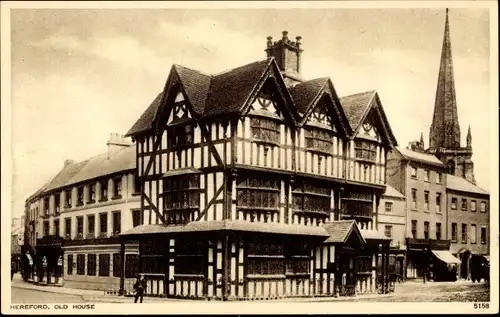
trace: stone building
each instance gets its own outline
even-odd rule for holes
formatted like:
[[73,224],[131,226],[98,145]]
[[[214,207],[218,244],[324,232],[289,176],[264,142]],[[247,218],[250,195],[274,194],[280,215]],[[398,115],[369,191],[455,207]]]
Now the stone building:
[[[124,255],[120,253],[120,246],[118,234],[142,223],[142,213],[140,213],[139,184],[136,180],[135,167],[135,148],[129,140],[118,134],[111,134],[107,152],[80,162],[67,160],[61,170],[45,185],[27,199],[26,206],[27,227],[29,232],[25,245],[26,267],[32,262],[32,271],[27,279],[40,284],[56,284],[74,288],[108,290],[112,291],[118,289],[120,284],[120,276],[124,275],[127,283],[132,283],[136,273],[138,245],[132,242],[128,244]],[[121,265],[125,258],[126,265]]]
[[266,59],[214,75],[209,75],[178,65],[172,67],[164,89],[127,133],[135,139],[137,150],[137,170],[141,180],[141,209],[144,213],[145,224],[122,234],[125,244],[128,239],[139,240],[140,272],[145,274],[149,293],[160,296],[227,300],[234,299],[268,299],[284,297],[350,295],[387,290],[388,251],[390,239],[376,229],[377,207],[386,185],[385,169],[386,155],[396,144],[379,97],[375,90],[339,99],[330,78],[306,80],[300,75],[302,47],[300,36],[293,42],[285,31],[278,42],[268,38]]
[[451,45],[448,12],[446,8],[446,18],[438,80],[435,101],[433,120],[430,128],[428,153],[433,154],[440,159],[443,163],[447,165],[447,173],[467,179],[471,183],[475,184],[474,169],[474,165],[472,159],[472,138],[470,126],[467,134],[465,147],[461,147],[461,132],[459,124],[456,98]]

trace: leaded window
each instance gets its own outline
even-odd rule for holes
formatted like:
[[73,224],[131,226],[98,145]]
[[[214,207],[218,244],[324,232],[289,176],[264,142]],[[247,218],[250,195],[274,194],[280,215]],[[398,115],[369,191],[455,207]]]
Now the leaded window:
[[184,175],[177,177],[173,177],[164,182],[164,192],[165,196],[164,203],[166,211],[172,210],[193,209],[199,208],[200,200],[200,182],[199,175]]
[[330,193],[330,189],[326,186],[322,186],[316,183],[308,183],[304,182],[294,189],[292,193],[293,203],[293,207],[294,211],[307,212],[311,212],[328,214],[330,210],[331,200]]
[[258,176],[254,177],[243,177],[239,178],[237,186],[237,203],[239,208],[271,210],[277,210],[279,206],[280,180],[267,177],[261,177]]
[[201,239],[186,239],[178,240],[176,244],[175,269],[175,274],[203,275],[205,267],[204,250],[206,249],[206,245],[205,241]]
[[194,126],[191,124],[184,124],[186,125],[170,127],[167,134],[167,145],[168,149],[175,149],[181,147],[189,146],[193,144],[194,136]]
[[265,242],[260,239],[256,239],[248,244],[248,274],[253,275],[281,275],[285,273],[285,261],[283,245],[279,242]]
[[374,143],[362,140],[356,140],[355,143],[355,155],[356,159],[364,160],[366,161],[375,162],[376,160],[376,144]]
[[307,149],[310,150],[331,153],[333,149],[333,135],[331,132],[321,129],[310,128],[310,129],[305,130],[305,141]]
[[274,120],[262,118],[251,118],[251,124],[252,136],[254,140],[268,143],[279,144],[280,140],[280,124]]

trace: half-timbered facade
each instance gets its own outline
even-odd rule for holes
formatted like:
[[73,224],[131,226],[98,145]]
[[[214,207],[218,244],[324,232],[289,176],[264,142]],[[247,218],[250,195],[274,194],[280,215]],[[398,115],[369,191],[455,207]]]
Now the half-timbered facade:
[[378,96],[374,91],[339,99],[331,80],[327,78],[304,80],[300,75],[301,37],[291,42],[283,31],[283,39],[274,42],[268,37],[267,50],[268,58],[215,75],[209,75],[177,65],[172,67],[164,89],[128,132],[136,144],[137,171],[142,184],[141,208],[144,213],[144,224],[122,234],[124,244],[129,238],[140,241],[140,269],[148,281],[147,293],[161,296],[210,299],[253,299],[362,293],[388,290],[386,282],[377,284],[378,276],[383,278],[387,260],[386,250],[390,241],[377,231],[376,214],[379,198],[385,189],[385,165],[387,153],[396,143]]

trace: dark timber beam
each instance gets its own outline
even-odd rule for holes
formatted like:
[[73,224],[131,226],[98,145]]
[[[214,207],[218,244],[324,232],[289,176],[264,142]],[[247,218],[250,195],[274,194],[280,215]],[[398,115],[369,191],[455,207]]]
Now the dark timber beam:
[[200,212],[198,219],[197,217],[196,221],[200,221],[205,215],[209,209],[214,203],[217,199],[217,198],[224,189],[224,184],[219,187],[219,188],[212,198],[201,213]]
[[166,224],[167,226],[167,222],[163,216],[164,215],[161,215],[157,207],[157,206],[154,205],[149,197],[149,196],[144,193],[144,197],[148,203],[149,205],[153,210],[165,226]]

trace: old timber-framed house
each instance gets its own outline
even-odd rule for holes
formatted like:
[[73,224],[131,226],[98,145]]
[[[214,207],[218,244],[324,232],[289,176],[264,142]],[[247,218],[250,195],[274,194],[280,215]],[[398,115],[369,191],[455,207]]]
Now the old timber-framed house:
[[301,38],[291,41],[284,30],[282,39],[273,42],[270,36],[267,42],[267,59],[256,62],[215,75],[208,75],[177,65],[172,67],[164,89],[128,132],[136,144],[137,172],[142,184],[141,207],[144,213],[144,224],[122,234],[122,251],[129,241],[139,241],[140,271],[147,277],[148,294],[171,297],[229,300],[234,299],[265,299],[287,297],[349,295],[387,290],[387,252],[390,240],[377,230],[377,204],[385,189],[386,177],[385,169],[387,152],[397,145],[377,93],[373,91],[339,99],[330,78],[305,80],[300,76]]

